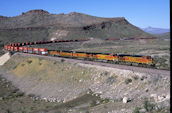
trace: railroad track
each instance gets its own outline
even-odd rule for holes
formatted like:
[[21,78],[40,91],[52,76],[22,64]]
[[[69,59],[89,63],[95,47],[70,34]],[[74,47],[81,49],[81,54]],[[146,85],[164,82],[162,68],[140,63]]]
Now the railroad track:
[[53,60],[60,61],[63,59],[65,62],[80,63],[85,64],[89,64],[94,65],[107,67],[120,69],[129,70],[134,72],[138,72],[143,73],[152,74],[161,75],[170,76],[170,71],[166,70],[162,70],[149,68],[142,67],[130,66],[118,64],[114,64],[99,62],[89,61],[85,60],[75,59],[70,58],[58,57],[46,56],[31,54],[21,53],[17,53],[13,55],[29,56],[35,57],[46,58]]
[[[16,43],[12,43],[4,45],[4,49],[13,53],[19,52],[22,53],[32,54],[36,54],[40,56],[42,55],[42,56],[46,55],[47,56],[65,57],[65,59],[69,58],[81,59],[79,58],[84,59],[82,62],[83,63],[95,64],[95,63],[103,66],[110,67],[122,67],[122,69],[129,69],[129,67],[130,67],[130,70],[136,71],[141,69],[143,70],[144,68],[145,67],[151,67],[155,65],[154,62],[153,58],[150,57],[152,56],[134,55],[119,54],[109,53],[97,53],[85,52],[75,51],[57,50],[49,50],[46,48],[38,48],[26,47],[30,45],[45,44],[54,43],[73,42],[77,42],[88,41],[88,39],[80,39],[78,40],[62,40],[46,41],[34,42]],[[150,70],[151,69],[145,68],[147,72],[150,73],[152,73],[152,71],[147,71]],[[96,62],[97,60],[107,62],[109,63]],[[129,64],[129,65],[133,65],[137,64],[138,66],[139,67],[133,66],[126,66]],[[123,63],[125,65],[120,65]],[[140,69],[139,66],[142,66]],[[93,60],[95,62],[92,62]],[[156,70],[158,69],[153,69]],[[91,59],[92,61],[90,61]],[[154,66],[153,68],[155,68]],[[115,64],[116,63],[118,64]]]

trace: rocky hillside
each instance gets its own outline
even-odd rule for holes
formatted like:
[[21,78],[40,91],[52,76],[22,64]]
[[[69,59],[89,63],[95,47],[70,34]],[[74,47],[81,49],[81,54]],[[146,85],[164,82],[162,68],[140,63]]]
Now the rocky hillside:
[[68,14],[50,14],[49,12],[42,10],[33,10],[26,12],[21,14],[21,15],[13,17],[8,17],[0,16],[0,39],[1,43],[12,42],[18,42],[29,41],[42,40],[65,39],[73,39],[86,38],[90,38],[90,37],[103,39],[108,38],[130,37],[133,36],[151,36],[150,34],[146,33],[140,29],[129,23],[124,17],[112,18],[105,18],[92,16],[80,13],[72,12]]
[[15,17],[9,17],[11,18],[5,17],[1,17],[2,22],[0,28],[3,29],[9,29],[20,28],[37,27],[47,27],[51,26],[62,27],[81,27],[88,26],[94,24],[103,24],[104,21],[106,25],[106,22],[125,23],[127,24],[128,22],[124,19],[126,18],[103,18],[92,16],[87,15],[80,13],[72,12],[68,14],[61,14],[55,15],[57,14],[51,14],[46,11],[42,10],[32,10]]
[[[47,102],[44,106],[47,106],[48,102],[53,102],[55,107],[49,109],[46,107],[44,113],[59,113],[58,110],[63,109],[60,113],[109,113],[163,113],[168,113],[170,106],[170,76],[164,75],[164,73],[160,74],[145,72],[141,73],[135,71],[101,66],[88,64],[85,64],[81,62],[74,62],[69,60],[63,59],[54,60],[51,58],[42,58],[31,56],[25,56],[14,54],[0,69],[0,77],[6,78],[9,81],[23,92],[25,96],[30,96],[34,101],[33,103],[29,101],[25,102],[21,105],[22,101],[21,99],[17,101],[17,98],[14,98],[15,91],[10,95],[12,99],[10,103],[6,96],[0,100],[0,112],[7,108],[11,111],[15,113],[14,109],[19,109],[15,111],[21,111],[21,109],[27,113],[29,113],[37,109],[42,109],[42,105],[40,102],[40,107],[35,107],[31,109],[30,106],[33,106],[40,101],[43,102]],[[13,103],[12,105],[21,106],[12,109],[10,105]],[[147,98],[150,102],[147,101],[144,105],[141,103]],[[132,112],[137,109],[137,112]],[[168,112],[162,112],[166,110]],[[36,111],[37,113],[42,113],[37,111]],[[30,109],[28,112],[25,111]],[[66,109],[68,111],[63,111]],[[15,103],[12,101],[15,100]],[[51,112],[47,112],[50,110]],[[1,92],[0,95],[1,98]]]

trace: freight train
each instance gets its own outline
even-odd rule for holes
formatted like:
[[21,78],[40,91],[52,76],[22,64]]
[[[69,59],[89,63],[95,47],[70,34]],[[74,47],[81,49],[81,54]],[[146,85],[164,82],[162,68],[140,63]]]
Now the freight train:
[[112,41],[115,40],[113,41],[120,40],[134,40],[147,39],[157,39],[157,37],[126,37],[122,38],[108,38],[104,40],[108,40]]
[[98,60],[105,61],[113,63],[129,63],[131,65],[135,63],[139,65],[154,66],[153,58],[151,58],[151,56],[133,55],[120,54],[108,53],[103,53],[85,52],[75,51],[57,50],[49,50],[45,48],[37,48],[27,47],[27,45],[45,44],[52,43],[69,42],[76,42],[87,41],[87,39],[81,39],[79,40],[64,40],[48,41],[42,42],[44,41],[38,42],[32,42],[20,43],[16,43],[8,44],[4,46],[4,49],[13,52],[19,52],[32,54],[43,55],[58,56],[62,57],[79,58],[90,60]]

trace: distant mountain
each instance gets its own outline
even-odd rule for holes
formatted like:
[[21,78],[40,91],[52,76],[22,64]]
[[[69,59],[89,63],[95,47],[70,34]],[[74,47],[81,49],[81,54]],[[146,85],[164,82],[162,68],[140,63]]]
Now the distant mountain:
[[135,26],[130,23],[123,17],[106,18],[93,16],[81,13],[73,12],[72,12],[68,14],[60,13],[62,14],[52,14],[46,11],[42,10],[31,10],[27,12],[23,12],[20,16],[10,17],[0,16],[0,41],[4,43],[11,42],[16,42],[37,41],[45,40],[62,39],[72,39],[91,38],[89,37],[102,39],[111,38],[132,37],[147,37],[154,36],[148,33],[147,33]]
[[148,33],[155,34],[160,34],[170,32],[170,29],[158,28],[148,27],[146,28],[141,28],[142,30]]

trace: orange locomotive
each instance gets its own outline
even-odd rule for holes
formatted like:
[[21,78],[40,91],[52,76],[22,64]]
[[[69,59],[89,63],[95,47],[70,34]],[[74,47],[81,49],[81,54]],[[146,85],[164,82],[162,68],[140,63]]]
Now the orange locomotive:
[[93,53],[93,58],[96,59],[102,60],[113,61],[118,61],[117,54],[107,53]]
[[147,56],[135,55],[126,55],[120,54],[122,55],[118,55],[118,61],[121,62],[128,62],[132,63],[145,64],[153,64],[153,58],[152,60],[151,56]]
[[135,55],[127,55],[121,54],[119,55],[111,53],[98,53],[82,52],[68,51],[60,50],[56,51],[52,50],[49,50],[48,53],[49,55],[56,56],[72,57],[77,58],[84,58],[97,60],[101,60],[112,61],[116,63],[125,62],[132,63],[145,64],[149,65],[153,65],[153,58],[152,60],[151,56],[147,56]]

